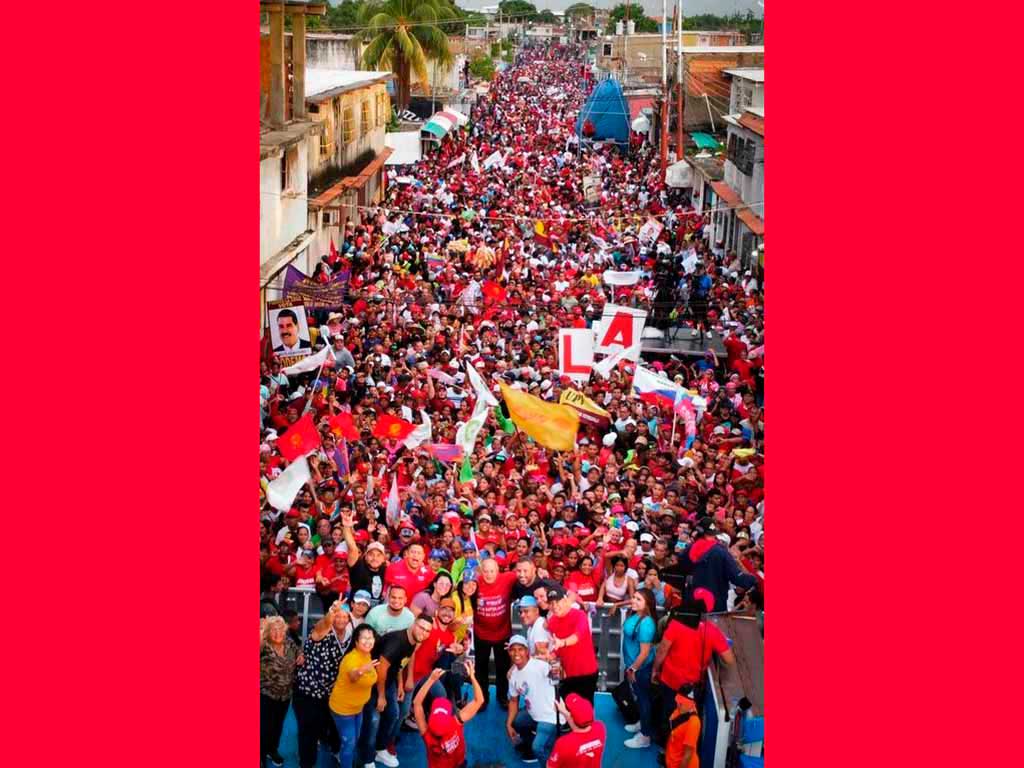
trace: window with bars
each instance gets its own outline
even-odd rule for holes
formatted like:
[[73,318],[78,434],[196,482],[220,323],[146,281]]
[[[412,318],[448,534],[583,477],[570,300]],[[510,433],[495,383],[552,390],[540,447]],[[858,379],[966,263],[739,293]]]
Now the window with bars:
[[727,149],[727,157],[734,164],[738,170],[748,176],[753,174],[753,169],[756,150],[756,142],[747,140],[732,133],[729,138]]
[[370,107],[368,98],[361,101],[360,136],[366,136],[372,128],[370,120]]
[[342,135],[344,143],[349,143],[355,139],[355,124],[354,111],[352,106],[344,106],[343,111]]

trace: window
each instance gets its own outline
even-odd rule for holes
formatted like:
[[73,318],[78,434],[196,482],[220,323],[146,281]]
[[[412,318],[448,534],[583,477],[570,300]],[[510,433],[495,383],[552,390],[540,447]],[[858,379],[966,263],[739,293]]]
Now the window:
[[610,57],[612,56],[612,43],[604,43],[603,46],[603,56]]
[[287,150],[282,152],[280,170],[281,177],[280,178],[280,191],[283,193],[289,189],[288,180]]
[[370,107],[368,98],[361,101],[360,136],[366,136],[373,127],[370,122]]
[[353,107],[351,105],[343,107],[343,116],[342,135],[344,143],[349,143],[355,139],[355,129]]

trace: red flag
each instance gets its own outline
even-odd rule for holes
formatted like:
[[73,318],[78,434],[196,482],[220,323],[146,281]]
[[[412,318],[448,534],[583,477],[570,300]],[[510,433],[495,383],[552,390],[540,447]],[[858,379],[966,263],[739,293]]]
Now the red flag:
[[404,440],[415,428],[414,424],[387,414],[382,414],[377,420],[372,431],[372,435],[381,439]]
[[303,416],[284,433],[278,440],[278,447],[282,455],[289,461],[293,461],[297,458],[314,450],[321,445],[321,438],[314,424],[313,415],[309,412]]
[[486,299],[497,302],[503,302],[507,300],[507,294],[505,289],[496,282],[484,280],[481,286],[481,291]]
[[336,436],[349,440],[359,440],[359,432],[355,426],[351,413],[343,412],[331,418],[329,423],[331,430]]
[[330,243],[330,259],[333,261],[337,259],[339,255],[337,251],[332,236]]

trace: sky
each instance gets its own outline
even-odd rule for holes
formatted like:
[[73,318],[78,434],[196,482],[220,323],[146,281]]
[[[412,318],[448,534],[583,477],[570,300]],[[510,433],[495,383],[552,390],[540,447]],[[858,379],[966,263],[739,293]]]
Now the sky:
[[[719,15],[728,15],[735,12],[742,13],[749,9],[758,17],[763,12],[756,0],[684,0],[683,5],[684,15],[711,13]],[[563,10],[579,0],[530,0],[538,9]],[[662,15],[662,0],[641,0],[647,15]],[[477,8],[497,3],[499,0],[456,0],[456,4],[464,8]],[[598,8],[611,9],[625,0],[593,0],[588,3]],[[668,16],[672,16],[672,10],[675,4],[667,0]]]

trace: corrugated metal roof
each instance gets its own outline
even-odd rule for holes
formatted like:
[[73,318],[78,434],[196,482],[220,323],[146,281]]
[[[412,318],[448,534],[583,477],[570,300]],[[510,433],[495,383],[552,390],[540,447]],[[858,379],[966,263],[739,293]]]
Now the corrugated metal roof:
[[739,78],[756,82],[764,82],[764,68],[736,68],[724,70],[725,73]]
[[391,72],[377,71],[360,71],[322,68],[308,68],[305,73],[304,94],[306,99],[314,100],[346,90],[371,84],[377,82],[383,82],[394,76]]
[[763,138],[764,136],[764,118],[745,112],[739,119],[739,124],[744,127],[759,135]]

